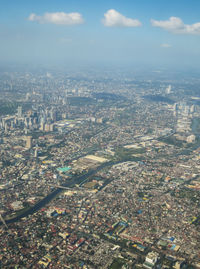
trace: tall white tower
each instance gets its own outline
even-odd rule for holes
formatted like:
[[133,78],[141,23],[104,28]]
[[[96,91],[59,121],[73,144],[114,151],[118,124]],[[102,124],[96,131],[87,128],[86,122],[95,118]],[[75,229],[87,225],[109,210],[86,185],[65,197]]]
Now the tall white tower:
[[18,106],[17,113],[18,118],[21,118],[22,116],[22,106]]
[[32,148],[32,136],[27,136],[26,139],[26,148],[28,149]]
[[170,84],[166,89],[166,94],[170,94],[171,92],[172,86]]

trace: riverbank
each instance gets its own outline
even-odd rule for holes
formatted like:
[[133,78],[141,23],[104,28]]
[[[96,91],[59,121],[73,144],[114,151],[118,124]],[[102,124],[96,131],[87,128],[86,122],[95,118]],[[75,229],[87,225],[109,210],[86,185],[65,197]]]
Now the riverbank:
[[[33,206],[28,209],[24,211],[20,214],[19,215],[9,219],[5,219],[6,224],[8,224],[16,222],[23,218],[33,214],[39,210],[55,198],[59,193],[63,191],[63,189],[59,188],[58,188],[52,192],[48,195]],[[79,185],[86,181],[88,178],[89,177],[106,167],[111,166],[117,163],[118,162],[107,162],[98,167],[94,170],[92,170],[83,175],[79,176],[75,176],[70,179],[70,181],[68,181],[62,185],[64,187],[71,188],[75,186],[77,184]],[[1,225],[4,223],[0,222],[0,226]]]

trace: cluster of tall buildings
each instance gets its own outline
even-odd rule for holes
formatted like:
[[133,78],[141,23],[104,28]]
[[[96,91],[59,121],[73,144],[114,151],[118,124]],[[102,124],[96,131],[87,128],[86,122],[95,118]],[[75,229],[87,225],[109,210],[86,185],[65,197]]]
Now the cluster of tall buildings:
[[54,109],[43,109],[41,108],[37,110],[29,110],[28,112],[24,113],[22,108],[20,105],[17,109],[17,113],[15,115],[2,117],[0,119],[0,129],[4,131],[6,134],[10,130],[16,129],[20,128],[20,130],[23,130],[25,134],[26,134],[30,133],[28,132],[34,130],[39,130],[47,132],[50,132],[54,130],[54,123],[59,119],[57,111]]

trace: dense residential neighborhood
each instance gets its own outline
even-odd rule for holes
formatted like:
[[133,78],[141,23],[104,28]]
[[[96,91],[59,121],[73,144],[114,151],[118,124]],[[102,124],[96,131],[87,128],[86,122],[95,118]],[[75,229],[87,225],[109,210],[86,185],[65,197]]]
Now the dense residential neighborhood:
[[199,97],[195,90],[188,91],[188,86],[192,89],[196,81],[188,79],[178,83],[176,79],[162,82],[154,76],[150,79],[140,78],[133,78],[131,74],[124,78],[114,73],[109,75],[108,79],[102,79],[105,75],[87,72],[78,75],[61,73],[25,73],[0,74],[0,100],[1,104],[0,129],[0,213],[1,220],[0,233],[0,268],[200,268],[200,157],[200,116]]

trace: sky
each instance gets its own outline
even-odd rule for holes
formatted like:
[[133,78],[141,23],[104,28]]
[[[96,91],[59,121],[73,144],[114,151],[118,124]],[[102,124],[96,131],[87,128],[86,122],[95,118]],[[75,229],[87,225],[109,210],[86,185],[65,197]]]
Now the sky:
[[200,0],[103,0],[99,1],[91,0],[0,0],[0,63],[37,63],[64,64],[68,65],[77,64],[93,64],[97,63],[104,64],[129,65],[166,66],[170,68],[177,67],[196,68],[200,67]]

